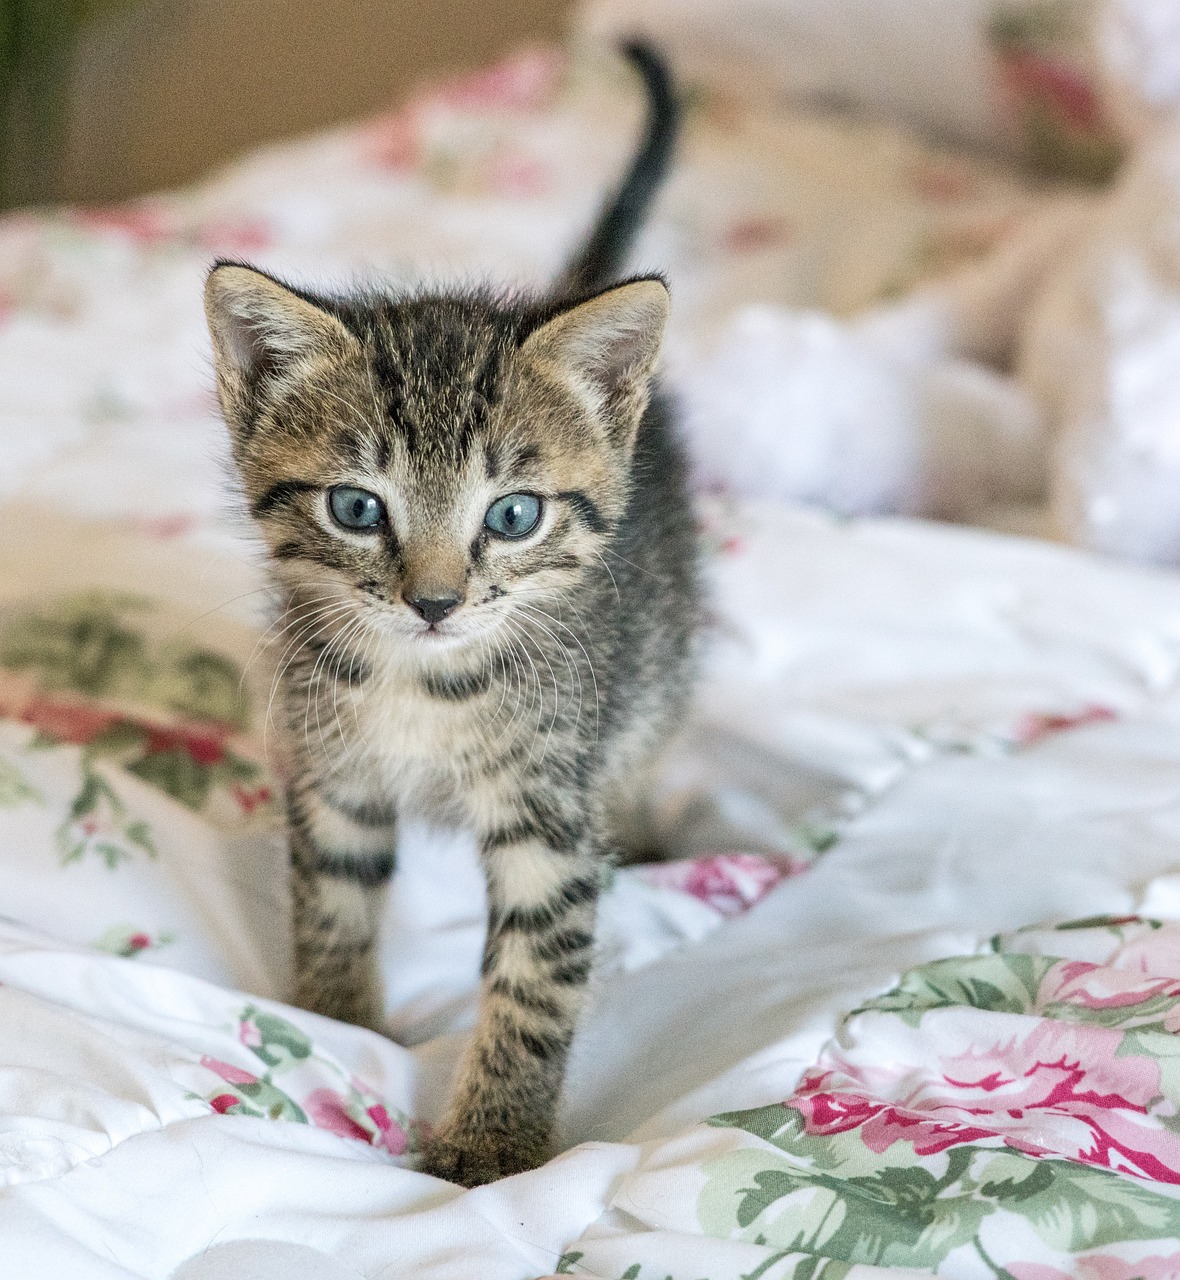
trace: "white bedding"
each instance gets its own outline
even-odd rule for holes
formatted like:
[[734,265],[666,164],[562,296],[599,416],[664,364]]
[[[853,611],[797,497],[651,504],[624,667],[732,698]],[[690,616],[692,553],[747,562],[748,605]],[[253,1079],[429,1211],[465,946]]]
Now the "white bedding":
[[[714,1157],[706,1117],[785,1099],[847,1011],[915,965],[973,952],[992,934],[1042,921],[1133,911],[1180,917],[1180,582],[1048,544],[908,521],[846,520],[734,494],[701,498],[714,611],[706,673],[692,725],[662,780],[661,802],[685,862],[620,871],[604,904],[595,997],[574,1048],[555,1163],[495,1186],[465,1193],[412,1171],[415,1134],[438,1113],[472,1008],[481,940],[481,889],[471,850],[443,833],[408,832],[384,950],[392,1040],[282,1006],[288,986],[281,822],[264,752],[268,675],[283,643],[260,646],[266,604],[255,550],[227,506],[197,299],[201,270],[213,253],[249,255],[275,267],[338,280],[371,261],[406,272],[415,258],[537,277],[551,270],[610,168],[626,147],[624,91],[552,99],[553,59],[537,54],[371,126],[258,156],[199,190],[109,214],[66,212],[0,223],[0,278],[8,305],[0,332],[0,1024],[0,1247],[5,1277],[536,1277],[557,1271],[643,1280],[795,1276],[795,1260],[692,1214],[696,1173]],[[758,295],[723,267],[755,235],[743,210],[745,241],[686,271],[680,351],[691,351],[718,290]],[[687,234],[672,193],[645,253]],[[998,179],[987,199],[1022,201],[1019,185]],[[958,1254],[943,1274],[992,1275]],[[830,196],[830,208],[867,199],[864,188]],[[910,203],[895,226],[927,216]],[[708,217],[742,220],[707,201]]]

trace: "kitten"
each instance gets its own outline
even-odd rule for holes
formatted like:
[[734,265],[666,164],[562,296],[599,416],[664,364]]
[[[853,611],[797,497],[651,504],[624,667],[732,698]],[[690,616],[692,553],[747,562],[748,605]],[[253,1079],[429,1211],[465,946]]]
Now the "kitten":
[[673,150],[678,114],[665,68],[650,49],[628,47],[651,98],[646,144],[561,288],[543,299],[469,291],[324,297],[293,288],[240,263],[217,263],[205,289],[220,399],[248,504],[267,541],[290,644],[281,676],[293,885],[297,998],[307,1009],[376,1028],[384,1010],[374,942],[395,857],[397,816],[414,812],[468,827],[477,835],[488,887],[489,915],[478,1020],[448,1112],[422,1158],[427,1172],[473,1186],[545,1161],[566,1059],[591,967],[596,905],[606,860],[622,851],[652,758],[675,727],[689,691],[697,600],[696,546],[682,460],[663,404],[650,391],[669,303],[659,276],[614,280]]

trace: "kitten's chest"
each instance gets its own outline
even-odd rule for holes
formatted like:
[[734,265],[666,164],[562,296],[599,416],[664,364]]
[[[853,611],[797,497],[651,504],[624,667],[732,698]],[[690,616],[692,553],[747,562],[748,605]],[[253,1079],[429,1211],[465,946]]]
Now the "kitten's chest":
[[340,719],[353,748],[355,781],[395,799],[401,809],[461,818],[472,792],[484,774],[489,743],[488,725],[481,705],[451,703],[430,694],[412,679],[391,679],[357,697],[349,714]]

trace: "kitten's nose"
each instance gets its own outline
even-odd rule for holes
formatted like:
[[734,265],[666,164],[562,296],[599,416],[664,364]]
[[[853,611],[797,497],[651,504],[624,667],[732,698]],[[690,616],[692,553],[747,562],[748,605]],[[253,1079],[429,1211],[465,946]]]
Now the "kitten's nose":
[[456,593],[434,596],[427,596],[414,593],[403,593],[403,600],[428,623],[432,624],[442,621],[465,599],[462,594]]

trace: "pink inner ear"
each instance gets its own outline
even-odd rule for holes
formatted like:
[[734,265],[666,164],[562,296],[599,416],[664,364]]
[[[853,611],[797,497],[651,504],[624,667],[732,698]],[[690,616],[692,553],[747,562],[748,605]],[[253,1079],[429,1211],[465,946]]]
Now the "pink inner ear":
[[274,374],[286,358],[312,351],[320,345],[349,340],[350,335],[333,316],[262,273],[244,266],[224,265],[212,272],[206,287],[207,318],[226,358],[245,376],[259,378]]
[[266,343],[257,323],[246,317],[233,315],[227,316],[222,335],[234,363],[249,376],[260,379],[270,376],[276,371],[277,363],[275,353]]
[[573,371],[597,385],[608,399],[626,382],[649,375],[659,354],[668,307],[668,294],[662,283],[653,279],[624,284],[569,309],[541,328],[526,345],[548,350]]
[[608,345],[603,354],[602,365],[612,383],[619,381],[631,374],[641,374],[647,371],[645,366],[650,365],[652,359],[651,348],[652,344],[648,335],[633,331],[618,336]]

